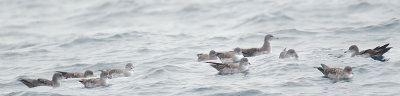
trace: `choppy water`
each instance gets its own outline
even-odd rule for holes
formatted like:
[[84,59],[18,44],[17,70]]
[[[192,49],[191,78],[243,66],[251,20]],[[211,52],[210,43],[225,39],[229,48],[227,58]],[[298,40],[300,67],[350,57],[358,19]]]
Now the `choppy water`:
[[[400,45],[400,0],[372,0],[368,1],[356,0],[301,0],[295,1],[287,0],[123,0],[18,0],[0,0],[0,95],[148,95],[236,95],[284,95],[288,96],[299,95],[399,95],[400,81],[400,63],[397,49]],[[229,51],[236,47],[248,48],[261,46],[265,34],[272,34],[281,39],[271,41],[272,53],[249,58],[252,64],[248,74],[218,75],[216,70],[204,63],[196,62],[196,53],[207,53],[212,49],[219,51]],[[55,71],[61,71],[82,72],[87,69],[94,70],[113,68],[123,68],[125,64],[131,62],[135,67],[134,76],[111,79],[108,86],[96,88],[87,89],[75,79],[63,80],[60,88],[43,87],[29,88],[16,80],[20,78],[50,78]],[[389,42],[394,48],[384,55],[391,59],[387,62],[381,62],[366,58],[351,58],[347,55],[343,58],[335,58],[340,55],[352,44],[357,44],[362,49],[372,48]],[[322,63],[335,67],[352,66],[355,77],[349,82],[333,82],[327,78],[323,78],[321,73],[313,68]],[[278,60],[279,52],[284,48],[294,48],[300,56],[300,60]],[[101,72],[94,72],[97,77]]]

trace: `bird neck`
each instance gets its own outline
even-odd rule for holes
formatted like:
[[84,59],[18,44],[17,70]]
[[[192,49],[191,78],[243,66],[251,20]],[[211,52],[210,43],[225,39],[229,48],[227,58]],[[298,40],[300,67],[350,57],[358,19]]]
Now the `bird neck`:
[[241,63],[240,62],[239,69],[243,71],[246,70],[247,70],[248,65],[243,63]]
[[213,59],[211,60],[217,59],[217,56],[215,55],[209,55],[209,59]]
[[270,52],[271,51],[270,42],[267,40],[265,40],[263,46],[261,47],[261,51],[266,51]]
[[105,78],[100,78],[101,85],[106,85],[107,81],[107,77]]
[[100,79],[101,81],[105,81],[109,78],[105,77],[101,77]]
[[60,83],[58,79],[53,79],[53,81],[52,79],[53,87],[59,87],[60,85]]
[[351,57],[354,57],[356,55],[360,55],[360,53],[357,48],[352,54]]
[[243,53],[241,52],[236,52],[233,54],[238,55],[243,55]]
[[129,69],[131,68],[126,68],[125,71],[127,72],[132,71],[134,70]]

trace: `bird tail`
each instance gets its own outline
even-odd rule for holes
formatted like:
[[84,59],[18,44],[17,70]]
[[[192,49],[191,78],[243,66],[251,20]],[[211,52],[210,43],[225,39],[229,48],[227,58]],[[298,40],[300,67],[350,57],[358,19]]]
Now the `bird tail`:
[[78,81],[81,82],[83,84],[85,83],[83,82],[87,79],[82,79]]
[[36,86],[27,80],[23,79],[19,78],[21,79],[17,79],[28,87],[31,88],[36,87]]
[[380,55],[381,56],[390,50],[392,47],[387,47],[389,48],[385,48],[379,51],[377,55]]
[[198,56],[196,57],[199,57],[204,54],[200,53],[196,55]]
[[57,73],[61,73],[63,75],[68,73],[66,72],[60,71],[56,71]]
[[324,71],[325,70],[321,67],[313,67],[316,68],[323,73]]
[[327,65],[323,64],[321,64],[323,70],[324,69],[329,68]]
[[221,63],[211,62],[204,62],[206,63],[210,63],[210,67],[211,66],[216,69],[219,70],[219,68],[217,68],[221,65],[225,65]]
[[380,55],[375,55],[370,57],[375,60],[377,60],[383,62],[388,61],[390,59],[385,59],[384,56]]
[[222,63],[212,62],[204,62],[207,63],[218,65],[224,65]]
[[385,49],[389,44],[389,43],[382,46],[379,46],[373,49],[374,50],[378,50]]

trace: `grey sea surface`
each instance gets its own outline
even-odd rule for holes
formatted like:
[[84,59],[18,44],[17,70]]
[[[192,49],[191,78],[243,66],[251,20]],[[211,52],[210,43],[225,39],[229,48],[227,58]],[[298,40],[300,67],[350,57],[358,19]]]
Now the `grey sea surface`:
[[[400,36],[400,0],[395,0],[0,0],[0,95],[11,96],[30,96],[43,95],[62,96],[66,95],[83,96],[125,95],[146,96],[239,96],[270,95],[274,96],[319,95],[351,95],[355,96],[378,95],[400,95],[400,62],[399,58]],[[249,72],[229,75],[218,75],[218,71],[213,68],[207,63],[197,62],[196,53],[207,53],[211,50],[222,51],[230,51],[237,47],[246,48],[261,47],[265,34],[272,34],[280,39],[271,40],[272,53],[248,58],[250,62]],[[131,77],[125,77],[110,79],[107,86],[94,88],[85,88],[75,79],[63,79],[59,88],[43,87],[28,88],[17,80],[21,78],[44,78],[51,79],[52,74],[56,71],[83,72],[87,70],[93,70],[96,76],[100,74],[98,70],[114,68],[124,68],[126,63],[131,63],[135,66],[134,73]],[[361,50],[373,48],[389,43],[394,47],[384,55],[389,61],[383,62],[361,57],[350,58],[349,54],[342,53],[351,45],[355,44],[359,46]],[[313,67],[318,67],[322,63],[335,67],[352,66],[354,74],[354,78],[348,81],[341,81],[337,82],[323,77],[323,74]],[[300,56],[299,60],[283,59],[278,59],[280,52],[285,48],[295,49]]]

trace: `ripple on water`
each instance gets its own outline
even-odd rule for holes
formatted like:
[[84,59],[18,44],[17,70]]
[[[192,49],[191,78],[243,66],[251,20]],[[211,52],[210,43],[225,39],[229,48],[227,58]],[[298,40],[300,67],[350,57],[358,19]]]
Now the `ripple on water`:
[[12,92],[5,95],[6,96],[71,96],[69,95],[64,95],[55,93],[45,92],[37,92],[23,91],[19,91],[17,92]]
[[162,78],[168,75],[168,71],[164,70],[166,69],[158,68],[150,68],[152,69],[148,70],[148,72],[145,72],[148,74],[144,74],[146,75],[142,78],[145,79],[153,79]]
[[208,96],[269,96],[269,95],[273,96],[282,95],[281,93],[265,93],[259,90],[251,89],[247,90],[246,90],[234,92],[220,93],[212,94]]
[[108,38],[100,38],[84,37],[78,37],[73,40],[67,43],[65,43],[58,46],[63,47],[67,47],[78,46],[84,44],[89,44],[98,43],[102,43],[112,41],[107,39]]
[[400,87],[400,84],[399,83],[391,82],[376,82],[378,83],[366,84],[360,86],[367,87],[375,87],[379,88],[394,87]]

